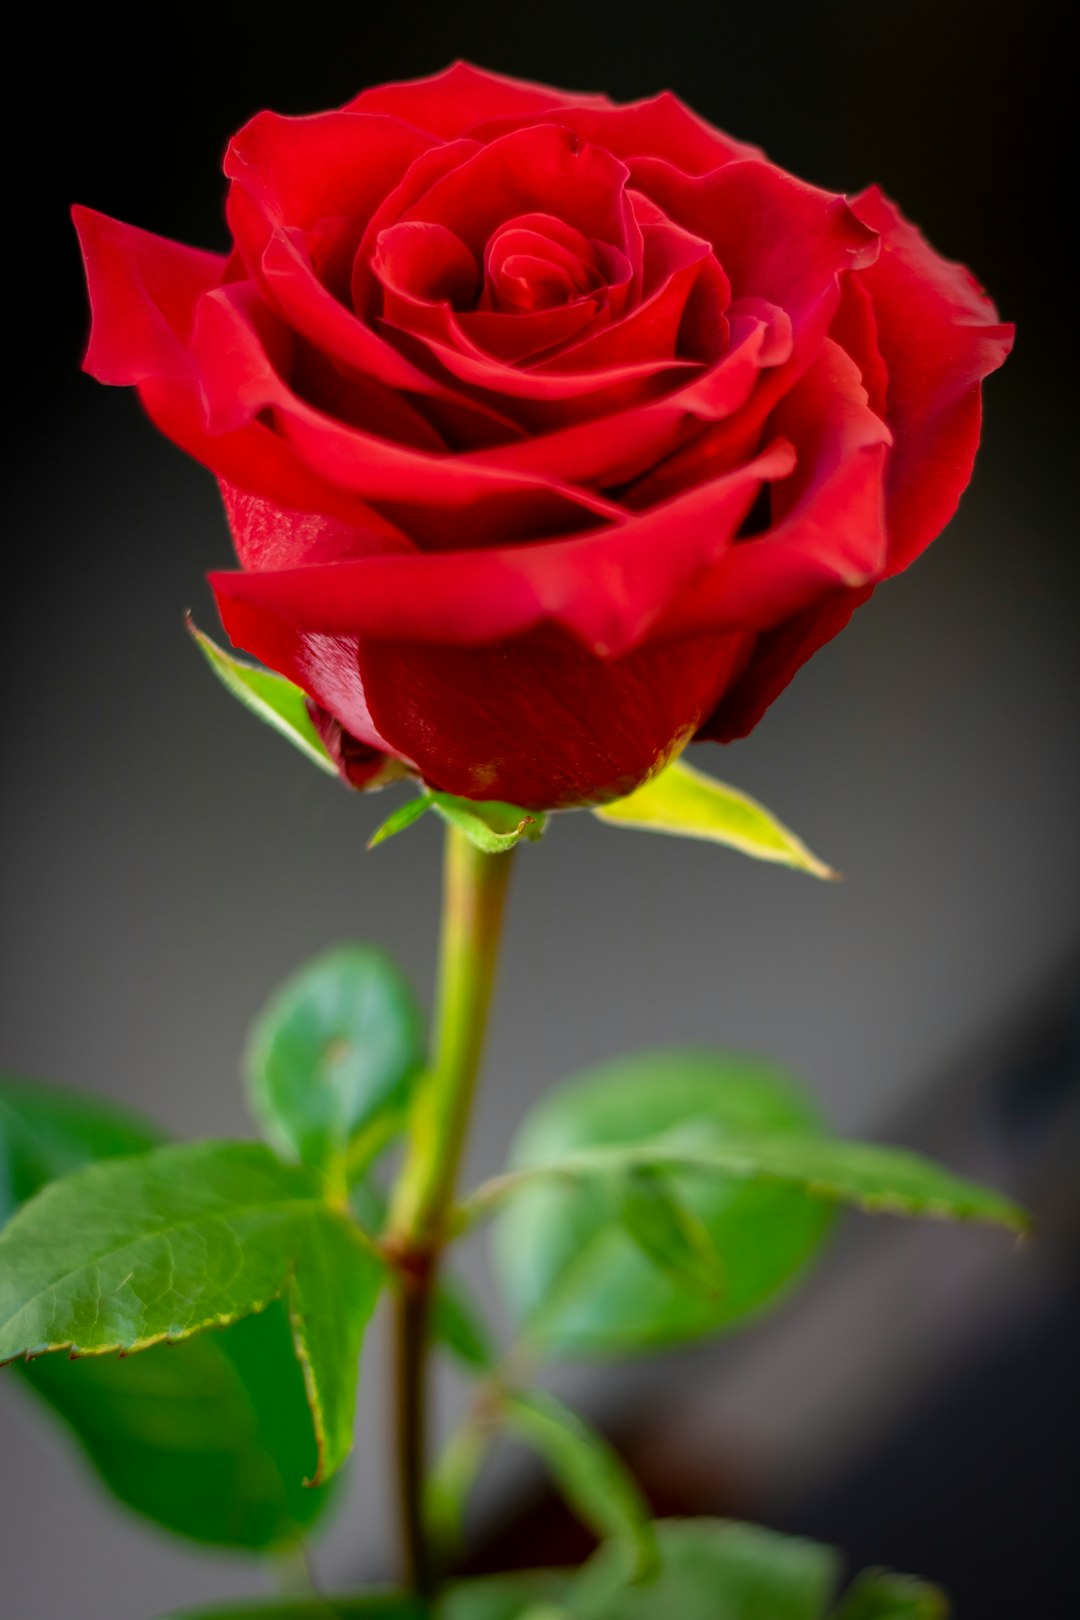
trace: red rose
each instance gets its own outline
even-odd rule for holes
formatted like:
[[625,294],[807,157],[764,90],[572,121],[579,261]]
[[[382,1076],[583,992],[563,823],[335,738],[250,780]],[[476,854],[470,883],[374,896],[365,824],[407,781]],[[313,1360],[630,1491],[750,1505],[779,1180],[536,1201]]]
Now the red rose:
[[296,120],[260,113],[233,140],[226,159],[233,250],[226,258],[180,246],[79,208],[94,318],[86,368],[104,382],[134,385],[156,425],[218,475],[242,571],[212,578],[232,641],[303,687],[340,768],[358,787],[408,768],[442,791],[548,809],[627,794],[693,736],[726,740],[747,732],[801,664],[840,629],[878,581],[904,569],[947,523],[969,478],[980,429],[979,381],[1003,361],[1012,337],[967,271],[941,259],[876,189],[846,200],[803,183],[709,126],[669,95],[626,106],[499,78],[460,64],[433,79],[367,90],[342,110]]

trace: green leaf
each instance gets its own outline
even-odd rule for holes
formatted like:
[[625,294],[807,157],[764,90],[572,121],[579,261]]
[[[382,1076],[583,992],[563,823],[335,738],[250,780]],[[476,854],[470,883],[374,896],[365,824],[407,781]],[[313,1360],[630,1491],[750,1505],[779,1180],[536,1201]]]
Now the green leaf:
[[949,1606],[945,1596],[939,1589],[913,1578],[883,1570],[869,1570],[860,1575],[845,1594],[832,1620],[947,1620]]
[[608,804],[593,807],[593,813],[605,822],[724,844],[753,857],[805,871],[821,878],[835,878],[837,874],[809,851],[800,839],[753,798],[700,772],[680,760],[668,766],[631,795]]
[[618,1166],[606,1150],[640,1150],[643,1162],[652,1162],[656,1143],[692,1120],[697,1150],[757,1138],[815,1140],[822,1129],[816,1110],[785,1074],[759,1061],[678,1048],[616,1059],[557,1087],[526,1118],[513,1145],[511,1165],[521,1172],[597,1154],[603,1174],[576,1174],[513,1188],[514,1173],[489,1184],[466,1209],[489,1206],[515,1191],[495,1227],[495,1257],[503,1292],[527,1339],[548,1354],[620,1354],[694,1339],[739,1322],[774,1298],[814,1255],[832,1222],[830,1206],[797,1186],[746,1176],[672,1170],[664,1185],[709,1235],[724,1286],[718,1298],[660,1269],[621,1224],[605,1175]]
[[629,1550],[634,1579],[643,1579],[656,1572],[657,1548],[648,1508],[628,1470],[606,1441],[547,1391],[533,1390],[506,1395],[503,1405],[505,1427],[543,1455],[569,1505],[599,1537],[619,1539]]
[[165,1136],[157,1127],[124,1108],[81,1093],[8,1076],[0,1077],[0,1225],[43,1185],[90,1161],[143,1153],[164,1143]]
[[372,850],[385,841],[410,827],[432,808],[434,801],[431,793],[424,793],[419,797],[405,802],[383,821],[368,841],[367,850]]
[[656,1525],[661,1565],[659,1576],[648,1584],[630,1585],[631,1570],[624,1551],[614,1542],[602,1547],[572,1583],[566,1602],[576,1620],[822,1620],[835,1579],[836,1561],[832,1550],[804,1540],[783,1537],[749,1525],[704,1519],[662,1521]]
[[299,969],[275,993],[254,1022],[245,1059],[252,1106],[268,1138],[281,1153],[333,1176],[340,1175],[347,1159],[354,1175],[386,1144],[388,1133],[400,1125],[413,1083],[424,1059],[423,1018],[407,980],[386,953],[370,945],[342,945],[322,953]]
[[328,1218],[318,1183],[307,1172],[283,1165],[259,1144],[202,1143],[161,1149],[140,1157],[90,1165],[47,1187],[18,1213],[0,1237],[0,1360],[67,1347],[79,1354],[137,1350],[164,1339],[177,1339],[259,1309],[284,1290],[298,1225]]
[[307,1170],[284,1165],[258,1143],[197,1143],[88,1166],[46,1187],[19,1212],[0,1236],[0,1361],[68,1347],[80,1356],[141,1349],[257,1312],[287,1289],[294,1338],[304,1371],[319,1452],[318,1481],[331,1476],[349,1448],[360,1342],[381,1282],[382,1266],[351,1221],[323,1201],[320,1181]]
[[74,1361],[49,1355],[15,1368],[30,1389],[66,1423],[104,1484],[125,1504],[173,1532],[204,1543],[257,1550],[281,1548],[296,1542],[329,1503],[329,1490],[304,1488],[316,1465],[316,1452],[300,1369],[293,1351],[285,1312],[277,1302],[260,1315],[245,1318],[219,1333],[210,1333],[119,1360],[100,1356]]
[[311,721],[304,692],[284,677],[238,658],[220,647],[196,627],[189,616],[187,627],[211,669],[230,693],[255,715],[289,741],[311,761],[335,778],[339,774]]
[[432,1611],[422,1600],[407,1594],[386,1591],[381,1593],[355,1594],[346,1596],[314,1596],[303,1598],[274,1598],[250,1601],[235,1601],[161,1616],[161,1620],[434,1620]]
[[498,801],[474,801],[434,791],[430,796],[433,807],[444,821],[465,833],[477,847],[486,853],[498,853],[510,850],[523,839],[536,843],[543,835],[549,819],[546,814],[526,810]]
[[332,1477],[350,1452],[353,1441],[359,1361],[365,1331],[374,1309],[385,1274],[381,1262],[361,1242],[357,1228],[339,1218],[324,1218],[310,1223],[297,1255],[290,1293],[290,1313],[294,1341],[301,1364],[318,1447],[318,1466],[312,1482],[318,1484]]
[[437,1620],[523,1620],[524,1616],[541,1605],[557,1605],[567,1589],[568,1573],[552,1570],[537,1570],[485,1576],[455,1583],[442,1594],[437,1605]]
[[674,1195],[667,1172],[647,1164],[632,1164],[627,1170],[612,1174],[618,1219],[623,1227],[654,1263],[677,1280],[699,1289],[712,1298],[722,1299],[725,1285],[723,1264],[707,1225],[698,1214]]
[[[1030,1224],[1026,1212],[997,1192],[957,1176],[918,1155],[904,1150],[857,1142],[753,1138],[716,1143],[697,1139],[697,1130],[675,1130],[643,1146],[594,1149],[495,1178],[480,1188],[463,1208],[466,1215],[501,1202],[534,1184],[549,1181],[605,1184],[637,1174],[732,1177],[785,1183],[817,1198],[849,1204],[866,1212],[957,1221],[981,1221],[1024,1233]],[[675,1255],[663,1253],[653,1210],[651,1229],[638,1207],[633,1211],[634,1235],[652,1257],[676,1271]],[[625,1220],[625,1199],[618,1207]],[[721,1267],[714,1273],[719,1287]]]
[[444,1272],[440,1279],[434,1302],[432,1330],[434,1337],[446,1347],[463,1366],[475,1373],[489,1373],[497,1361],[497,1351],[487,1326],[459,1277]]
[[[266,1549],[289,1545],[323,1513],[331,1496],[327,1489],[304,1489],[303,1480],[315,1470],[317,1454],[302,1376],[282,1307],[272,1305],[265,1313],[240,1320],[226,1329],[125,1359],[44,1357],[15,1367],[28,1389],[65,1423],[104,1483],[128,1506],[175,1533],[216,1545]],[[22,1200],[84,1163],[149,1151],[161,1142],[161,1132],[140,1117],[93,1097],[3,1078],[0,1082],[0,1160],[7,1185]]]

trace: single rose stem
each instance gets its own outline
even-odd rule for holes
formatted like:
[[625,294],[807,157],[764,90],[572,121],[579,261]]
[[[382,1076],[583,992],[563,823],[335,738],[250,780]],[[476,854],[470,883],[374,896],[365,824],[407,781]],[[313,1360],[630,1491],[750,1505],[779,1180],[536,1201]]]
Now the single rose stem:
[[425,1596],[434,1588],[434,1572],[423,1526],[422,1489],[426,1455],[426,1353],[430,1330],[430,1307],[444,1235],[445,1220],[453,1197],[483,1050],[512,858],[511,853],[485,854],[458,828],[447,827],[443,911],[432,1066],[419,1087],[411,1112],[405,1161],[393,1195],[385,1245],[396,1265],[398,1286],[395,1317],[396,1437],[400,1518],[407,1583]]

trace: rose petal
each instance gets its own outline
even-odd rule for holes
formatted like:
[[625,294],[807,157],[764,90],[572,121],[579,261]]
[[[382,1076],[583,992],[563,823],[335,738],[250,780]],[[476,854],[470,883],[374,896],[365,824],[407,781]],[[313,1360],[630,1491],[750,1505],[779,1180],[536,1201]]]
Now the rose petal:
[[262,262],[262,280],[274,306],[294,328],[351,374],[367,376],[389,387],[428,399],[427,409],[445,439],[459,449],[501,443],[520,434],[520,428],[492,406],[466,394],[456,379],[422,370],[321,286],[303,246],[289,232],[277,231],[269,241]]
[[[880,573],[890,576],[907,566],[949,520],[969,479],[979,435],[979,381],[1003,362],[1012,342],[1013,328],[998,323],[995,309],[964,268],[941,259],[875,188],[852,202],[857,215],[882,235],[882,252],[877,263],[849,280],[838,318],[841,337],[859,362],[876,410],[884,407],[895,436],[885,473],[888,560]],[[702,729],[702,735],[724,742],[747,734],[807,660],[840,631],[873,590],[873,583],[833,591],[790,621],[761,636],[743,674]],[[874,341],[871,347],[865,302],[872,304]]]
[[[782,312],[750,302],[733,308],[728,349],[718,364],[686,386],[647,403],[518,440],[477,454],[476,459],[490,465],[518,468],[610,490],[638,478],[661,462],[689,436],[699,431],[700,421],[726,417],[746,403],[764,368],[784,362],[791,350],[790,324]],[[674,481],[669,494],[701,480],[687,476],[682,482]]]
[[267,331],[274,319],[246,284],[237,284],[209,294],[201,303],[191,346],[206,400],[207,423],[213,435],[234,432],[261,412],[272,408],[279,436],[319,478],[368,502],[412,513],[408,531],[431,544],[458,544],[463,522],[472,544],[483,544],[488,537],[558,532],[558,525],[618,517],[620,510],[584,489],[486,465],[460,455],[433,455],[362,431],[323,414],[298,397],[275,368],[267,348]]
[[349,785],[360,791],[381,787],[408,774],[408,767],[397,758],[361,742],[344,729],[341,724],[320,705],[309,699],[308,710],[319,737],[342,777]]
[[637,230],[625,192],[627,167],[600,148],[582,143],[572,132],[556,125],[536,125],[513,132],[482,147],[435,181],[402,217],[444,225],[456,234],[480,259],[491,236],[501,225],[526,213],[558,211],[559,217],[586,235],[622,248],[634,262]]
[[[484,256],[484,293],[481,308],[519,312],[546,308],[595,291],[605,282],[593,243],[573,226],[548,213],[534,212],[511,219],[489,237]],[[506,267],[520,259],[544,267],[545,279],[541,285],[525,282]]]
[[409,755],[432,787],[467,797],[502,799],[537,811],[623,797],[666,763],[710,710],[740,655],[740,637],[712,635],[645,647],[620,659],[600,659],[555,626],[540,626],[514,639],[474,649],[378,641],[358,643],[358,675],[377,726]]
[[981,429],[980,381],[1003,363],[1012,345],[1014,328],[999,322],[996,309],[963,266],[942,259],[875,187],[852,202],[858,217],[882,236],[882,253],[877,263],[858,276],[873,303],[879,348],[888,374],[886,410],[896,440],[887,475],[890,575],[906,567],[949,521],[970,478]]
[[885,419],[888,373],[878,344],[877,325],[872,302],[861,276],[857,274],[844,277],[840,301],[828,335],[843,348],[858,365],[871,408]]
[[[731,161],[763,157],[758,148],[735,140],[697,115],[672,93],[665,91],[652,98],[620,105],[586,106],[563,104],[532,115],[573,128],[582,138],[601,146],[624,160],[642,156],[659,157],[688,175],[704,175]],[[521,126],[523,117],[511,115],[476,126],[471,133],[487,140]]]
[[733,298],[762,298],[784,309],[792,321],[794,348],[789,366],[769,380],[768,399],[778,398],[816,353],[837,308],[843,275],[871,264],[878,251],[878,236],[857,218],[845,199],[806,184],[765,162],[735,161],[708,175],[691,179],[657,159],[643,158],[631,162],[632,179],[678,224],[709,241],[730,282]]
[[236,431],[214,436],[207,432],[199,380],[188,346],[202,299],[221,280],[226,260],[172,242],[81,207],[73,211],[85,257],[93,316],[91,340],[83,365],[102,382],[137,385],[142,404],[161,431],[189,453],[238,487],[256,492],[286,507],[315,512],[350,523],[369,521],[365,503],[316,477],[265,425],[252,421]]
[[370,319],[378,300],[378,285],[372,269],[372,262],[380,233],[407,216],[411,208],[426,195],[437,181],[452,172],[482,148],[474,141],[460,139],[435,147],[419,156],[406,171],[398,185],[388,192],[371,218],[357,248],[352,269],[350,296],[353,308],[361,319]]
[[307,636],[387,638],[473,646],[517,634],[545,620],[555,621],[599,655],[619,657],[634,649],[695,580],[715,567],[730,546],[763,481],[784,478],[795,461],[790,447],[780,441],[753,462],[658,509],[636,514],[616,527],[549,543],[407,556],[374,556],[362,561],[257,574],[216,573],[211,580],[225,624],[239,644],[245,645],[238,612],[249,626],[261,612]]
[[204,293],[222,282],[226,261],[222,256],[193,249],[113,219],[94,210],[76,204],[71,212],[83,254],[93,319],[83,368],[101,382],[120,385],[138,384],[149,378],[186,377],[191,374],[187,349],[197,304]]
[[475,355],[490,353],[492,342],[500,345],[494,355],[507,365],[536,350],[544,350],[571,337],[595,317],[599,305],[594,301],[511,316],[467,310],[461,315],[454,306],[474,301],[480,279],[475,259],[461,241],[444,227],[410,220],[381,231],[372,267],[384,289],[383,320],[422,340],[430,336],[450,346],[460,341]]
[[239,562],[245,570],[258,571],[350,561],[377,554],[409,553],[417,550],[413,542],[373,510],[365,512],[362,522],[350,524],[315,512],[288,510],[221,480],[220,489]]
[[884,492],[885,467],[892,438],[887,427],[869,407],[856,365],[837,345],[826,339],[821,357],[776,411],[769,424],[793,443],[797,458],[795,475],[772,489],[773,521],[765,533],[733,545],[710,575],[672,609],[664,624],[669,633],[706,629],[768,629],[842,586],[860,587],[882,575],[887,557]]
[[355,246],[372,214],[417,158],[432,147],[432,137],[394,118],[337,111],[293,119],[261,111],[241,129],[228,146],[223,167],[232,184],[228,209],[230,226],[251,275],[256,275],[266,244],[276,226],[307,231],[329,216],[349,220]]
[[[622,320],[584,338],[534,369],[534,375],[574,375],[592,370],[598,373],[648,360],[665,361],[675,358],[679,335],[688,302],[711,255],[708,243],[668,224],[643,227],[644,279],[641,303]],[[714,287],[721,304],[720,317],[726,300],[727,284],[723,278]],[[707,358],[695,355],[686,358]]]
[[700,729],[698,739],[726,743],[748,735],[805,662],[844,628],[855,611],[873,592],[872,584],[857,588],[839,589],[828,593],[821,601],[776,628],[758,636],[742,673],[734,680],[717,707]]
[[477,298],[481,283],[481,273],[476,259],[460,238],[444,226],[420,221],[398,222],[379,233],[372,264],[374,272],[387,291],[403,295],[411,301],[468,306]]
[[602,107],[610,105],[607,96],[569,93],[538,84],[507,78],[475,67],[466,62],[457,61],[441,72],[426,78],[381,85],[365,91],[348,103],[349,110],[389,114],[446,139],[466,133],[475,125],[502,118],[532,117],[552,107]]

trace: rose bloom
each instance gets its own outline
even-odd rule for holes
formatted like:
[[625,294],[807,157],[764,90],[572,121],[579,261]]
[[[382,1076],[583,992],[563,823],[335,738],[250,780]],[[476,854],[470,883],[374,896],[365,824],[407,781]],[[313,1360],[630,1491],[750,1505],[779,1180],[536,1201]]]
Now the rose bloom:
[[85,369],[106,383],[133,385],[158,428],[217,475],[241,570],[211,578],[231,641],[303,688],[324,741],[348,781],[363,788],[409,772],[452,794],[543,809],[607,800],[630,792],[694,738],[724,741],[746,734],[806,659],[840,630],[878,582],[906,568],[948,521],[970,476],[980,428],[980,380],[1004,361],[1012,336],[967,270],[940,258],[876,188],[846,199],[806,184],[702,121],[670,94],[622,106],[457,66],[429,79],[368,89],[341,110],[293,119],[261,112],[234,137],[225,160],[232,250],[224,257],[173,243],[83,208],[76,209],[94,316]]

